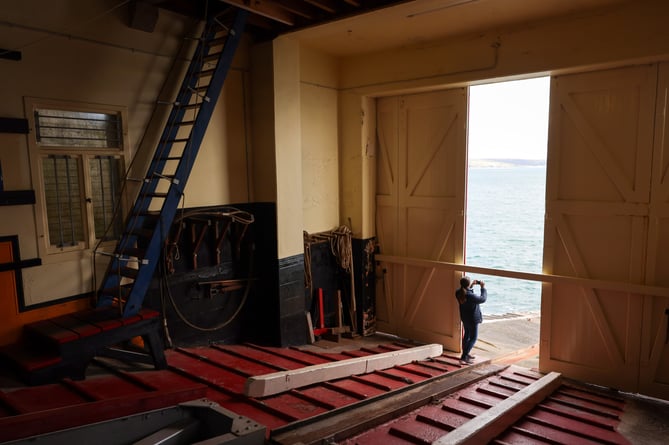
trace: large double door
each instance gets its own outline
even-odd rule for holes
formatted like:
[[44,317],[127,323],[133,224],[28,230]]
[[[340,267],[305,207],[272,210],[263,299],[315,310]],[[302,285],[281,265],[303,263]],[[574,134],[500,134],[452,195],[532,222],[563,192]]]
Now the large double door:
[[[544,273],[556,276],[542,285],[540,368],[545,371],[558,371],[572,378],[669,400],[669,64],[653,64],[554,77],[551,82],[544,250]],[[437,92],[384,98],[377,100],[377,129],[378,139],[376,208],[377,234],[382,254],[459,263],[464,262],[465,241],[467,89],[455,89]],[[460,325],[453,295],[460,273],[447,269],[383,263],[378,271],[382,279],[377,287],[377,318],[379,330],[426,342],[437,342],[454,351],[460,350]]]
[[666,65],[645,65],[618,69],[557,77],[552,79],[547,180],[544,268],[546,273],[615,283],[607,286],[575,282],[561,281],[543,285],[540,369],[561,372],[570,377],[623,390],[669,398],[669,350],[667,344],[668,294],[660,290],[660,295],[647,295],[624,283],[657,287],[669,286],[669,199],[669,153],[665,134],[667,121],[666,113],[669,72]]
[[[378,138],[376,212],[377,237],[383,254],[451,262],[462,262],[464,249],[464,205],[465,201],[467,89],[454,89],[422,94],[384,98],[377,101],[377,132]],[[439,343],[448,349],[456,351],[460,348],[460,323],[454,296],[458,275],[452,271],[434,268],[383,263],[379,269],[383,279],[377,287],[377,325],[379,330],[422,341]]]

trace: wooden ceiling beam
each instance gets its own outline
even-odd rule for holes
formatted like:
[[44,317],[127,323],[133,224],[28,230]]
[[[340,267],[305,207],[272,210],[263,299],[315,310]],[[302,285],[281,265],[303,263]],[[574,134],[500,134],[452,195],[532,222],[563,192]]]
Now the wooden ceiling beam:
[[334,14],[338,12],[339,6],[337,2],[332,0],[305,0],[305,2],[314,6],[320,9],[329,13]]
[[225,3],[265,17],[289,26],[295,26],[295,17],[283,8],[277,3],[270,0],[219,0]]
[[276,2],[278,6],[294,14],[302,17],[308,20],[313,20],[318,18],[318,14],[323,14],[321,12],[311,5],[301,0],[280,0]]

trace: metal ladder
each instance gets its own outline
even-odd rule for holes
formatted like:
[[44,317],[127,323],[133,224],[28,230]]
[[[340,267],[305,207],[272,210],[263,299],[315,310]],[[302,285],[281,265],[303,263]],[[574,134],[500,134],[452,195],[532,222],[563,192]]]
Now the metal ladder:
[[243,32],[248,12],[237,8],[228,21],[221,15],[208,20],[169,116],[136,200],[126,220],[125,228],[112,255],[98,294],[97,307],[118,305],[124,317],[131,317],[139,311],[161,257],[161,253],[172,224],[187,181]]

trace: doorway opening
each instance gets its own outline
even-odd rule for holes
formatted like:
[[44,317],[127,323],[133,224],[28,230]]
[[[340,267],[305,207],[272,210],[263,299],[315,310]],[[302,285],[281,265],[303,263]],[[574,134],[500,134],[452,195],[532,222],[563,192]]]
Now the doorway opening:
[[[542,272],[548,126],[549,76],[532,79],[471,86],[469,92],[467,202],[465,263],[475,266],[533,273]],[[473,278],[485,280],[489,296],[484,308],[485,319],[508,318],[516,315],[539,314],[541,299],[541,283],[504,277],[471,274]]]

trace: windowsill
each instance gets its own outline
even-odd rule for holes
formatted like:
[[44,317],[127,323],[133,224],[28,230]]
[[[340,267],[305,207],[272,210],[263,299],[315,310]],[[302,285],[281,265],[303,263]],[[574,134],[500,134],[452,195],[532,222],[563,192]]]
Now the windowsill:
[[23,205],[31,204],[35,204],[35,194],[34,190],[18,190],[14,191],[0,191],[0,206]]

